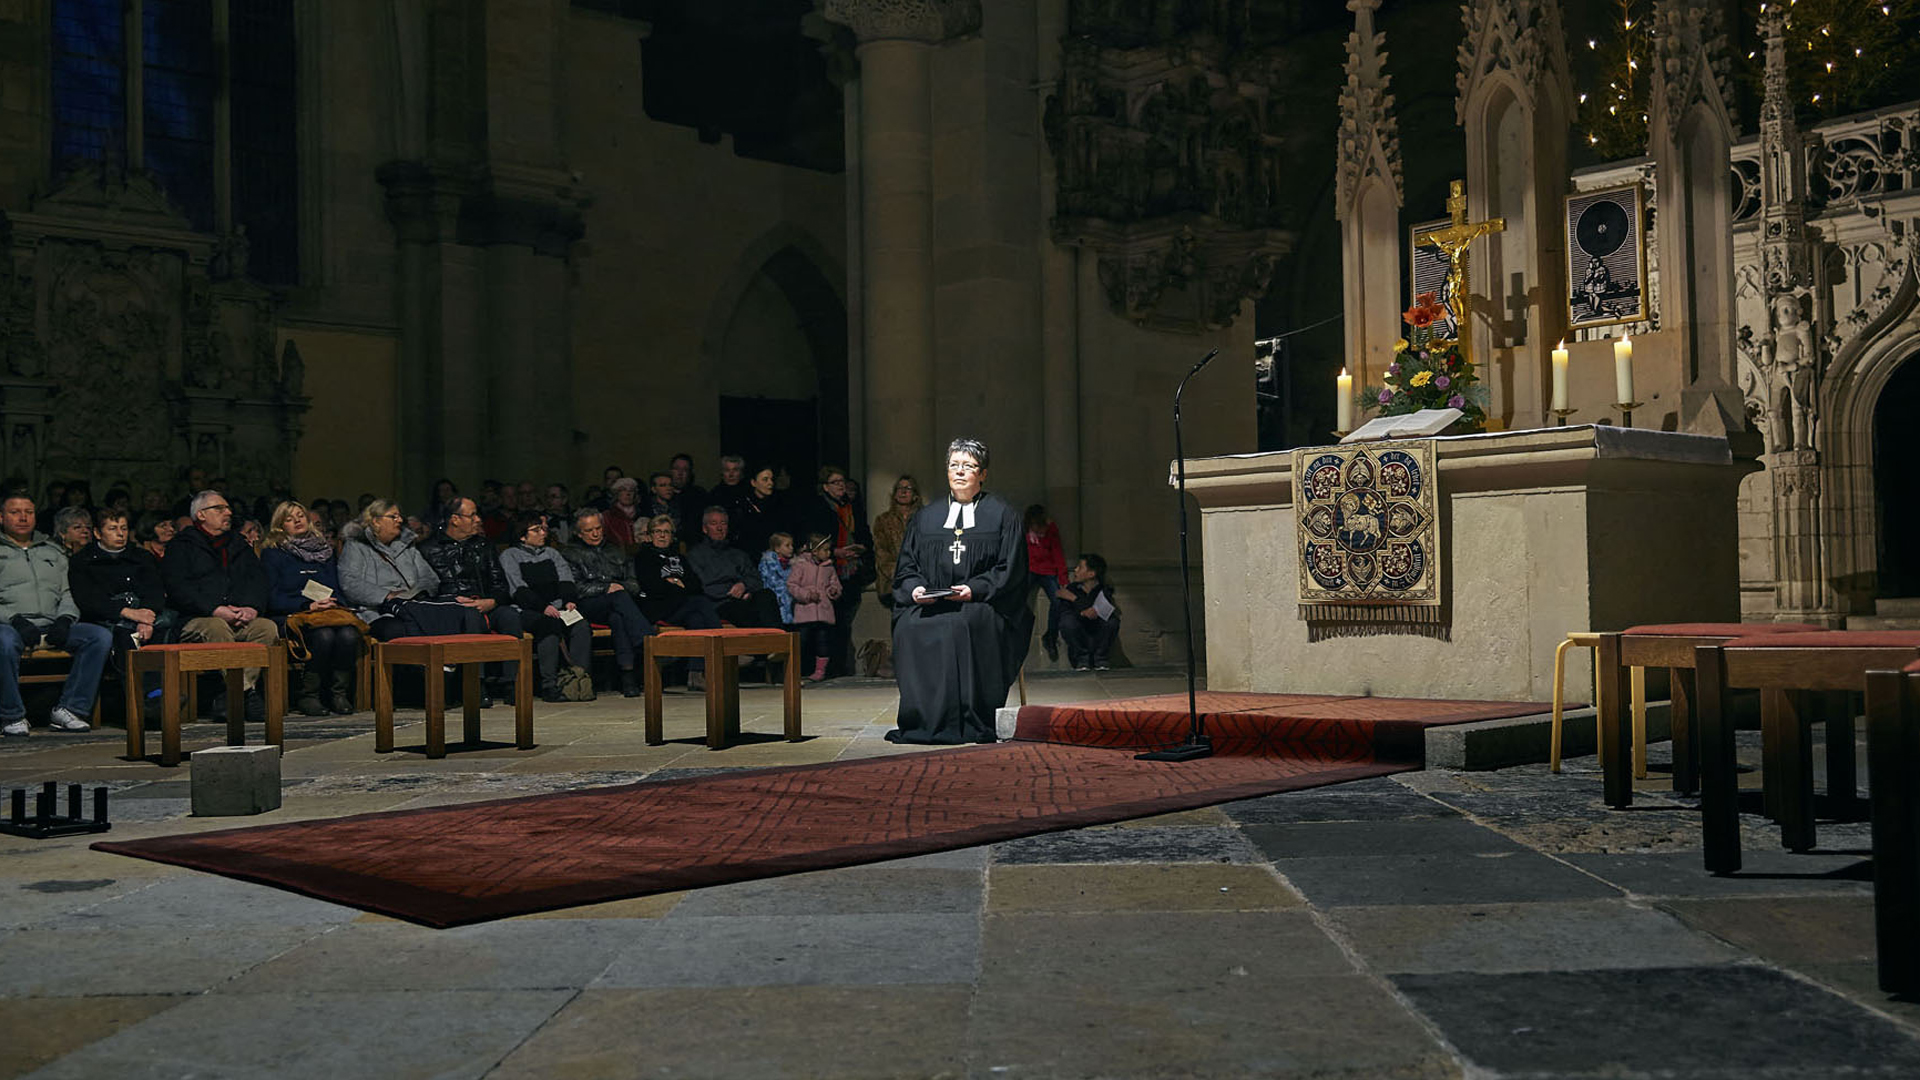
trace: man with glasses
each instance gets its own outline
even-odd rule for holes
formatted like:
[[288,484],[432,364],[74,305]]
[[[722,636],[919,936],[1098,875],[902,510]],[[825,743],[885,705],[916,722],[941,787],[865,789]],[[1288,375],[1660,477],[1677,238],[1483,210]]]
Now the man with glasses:
[[[225,496],[210,488],[194,495],[188,507],[192,525],[176,534],[161,565],[169,605],[183,618],[178,637],[183,642],[249,642],[269,644],[279,639],[279,630],[272,620],[260,617],[270,595],[265,570],[250,545],[233,529],[234,513]],[[258,688],[259,668],[247,668],[244,673],[245,715],[249,721],[265,720],[265,703]],[[224,687],[211,698],[208,715],[217,718],[227,713]]]
[[[444,506],[444,525],[419,546],[419,550],[440,581],[437,596],[454,600],[481,613],[492,633],[520,637],[524,629],[518,609],[513,605],[506,576],[495,554],[494,548],[482,531],[482,519],[475,501],[459,496]],[[517,661],[487,666],[497,695],[509,697],[517,670]]]

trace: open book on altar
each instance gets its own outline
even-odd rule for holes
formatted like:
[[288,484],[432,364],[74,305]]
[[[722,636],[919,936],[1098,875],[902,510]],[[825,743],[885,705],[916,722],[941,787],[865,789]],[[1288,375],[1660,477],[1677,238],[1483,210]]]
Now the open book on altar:
[[1409,414],[1376,417],[1348,434],[1340,440],[1341,444],[1356,442],[1400,438],[1435,437],[1463,416],[1462,410],[1454,408],[1425,409]]

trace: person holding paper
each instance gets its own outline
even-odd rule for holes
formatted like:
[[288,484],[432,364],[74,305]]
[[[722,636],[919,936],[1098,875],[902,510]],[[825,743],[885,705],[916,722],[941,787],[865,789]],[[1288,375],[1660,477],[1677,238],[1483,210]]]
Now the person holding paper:
[[1003,498],[984,489],[990,451],[981,440],[963,437],[951,442],[946,459],[949,495],[920,510],[908,524],[894,575],[893,637],[895,670],[901,698],[894,729],[885,735],[889,741],[905,743],[995,742],[995,713],[1002,705],[1024,659],[1032,617],[1025,604],[1029,588],[1022,514]]
[[576,609],[579,592],[571,566],[557,550],[547,544],[548,531],[543,514],[524,513],[517,517],[510,533],[515,543],[498,556],[515,605],[521,609],[523,627],[534,637],[542,701],[562,702],[559,680],[564,649],[567,664],[584,667],[591,657],[591,623]]
[[1069,575],[1069,585],[1056,591],[1056,597],[1068,607],[1061,620],[1061,631],[1066,643],[1070,661],[1076,671],[1108,670],[1111,649],[1119,633],[1119,610],[1113,605],[1111,588],[1104,581],[1107,564],[1103,557],[1094,552],[1081,555]]
[[[353,676],[362,641],[357,619],[344,609],[335,595],[341,587],[334,545],[312,527],[311,515],[303,504],[292,500],[281,502],[272,513],[260,557],[270,586],[267,613],[283,624],[291,638],[302,640],[309,656],[301,671],[294,705],[304,716],[348,715],[354,712],[352,697]],[[398,520],[399,508],[389,507],[387,513]]]

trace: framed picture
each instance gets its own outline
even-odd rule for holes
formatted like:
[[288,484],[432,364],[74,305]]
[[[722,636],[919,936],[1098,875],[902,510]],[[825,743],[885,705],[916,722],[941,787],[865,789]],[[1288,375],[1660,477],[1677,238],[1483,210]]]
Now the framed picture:
[[1413,299],[1423,293],[1433,292],[1448,312],[1446,318],[1432,327],[1433,337],[1443,339],[1458,339],[1458,324],[1447,297],[1445,287],[1450,264],[1442,250],[1434,245],[1420,243],[1420,238],[1433,231],[1446,228],[1452,224],[1450,218],[1441,218],[1416,224],[1411,227],[1408,249],[1411,253],[1409,271],[1411,284],[1406,306],[1411,307]]
[[1570,329],[1643,321],[1647,318],[1644,189],[1638,182],[1567,196],[1566,205]]

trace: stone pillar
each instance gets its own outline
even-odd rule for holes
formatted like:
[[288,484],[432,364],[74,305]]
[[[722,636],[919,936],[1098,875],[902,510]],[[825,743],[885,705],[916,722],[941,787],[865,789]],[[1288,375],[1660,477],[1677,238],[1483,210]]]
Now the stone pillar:
[[938,381],[934,352],[931,58],[934,46],[980,27],[979,0],[826,0],[823,16],[852,29],[859,41],[859,180],[861,195],[857,237],[860,263],[861,351],[864,361],[862,415],[866,491],[885,492],[901,472],[916,472],[930,492],[939,490],[934,402]]
[[1399,214],[1404,195],[1397,127],[1391,112],[1394,101],[1384,69],[1383,34],[1374,32],[1373,17],[1380,0],[1348,0],[1348,8],[1356,13],[1356,28],[1347,39],[1346,84],[1340,96],[1340,127],[1337,150],[1335,215],[1341,221],[1346,351],[1342,359],[1358,388],[1372,384],[1392,362],[1394,342],[1399,338],[1401,261]]

